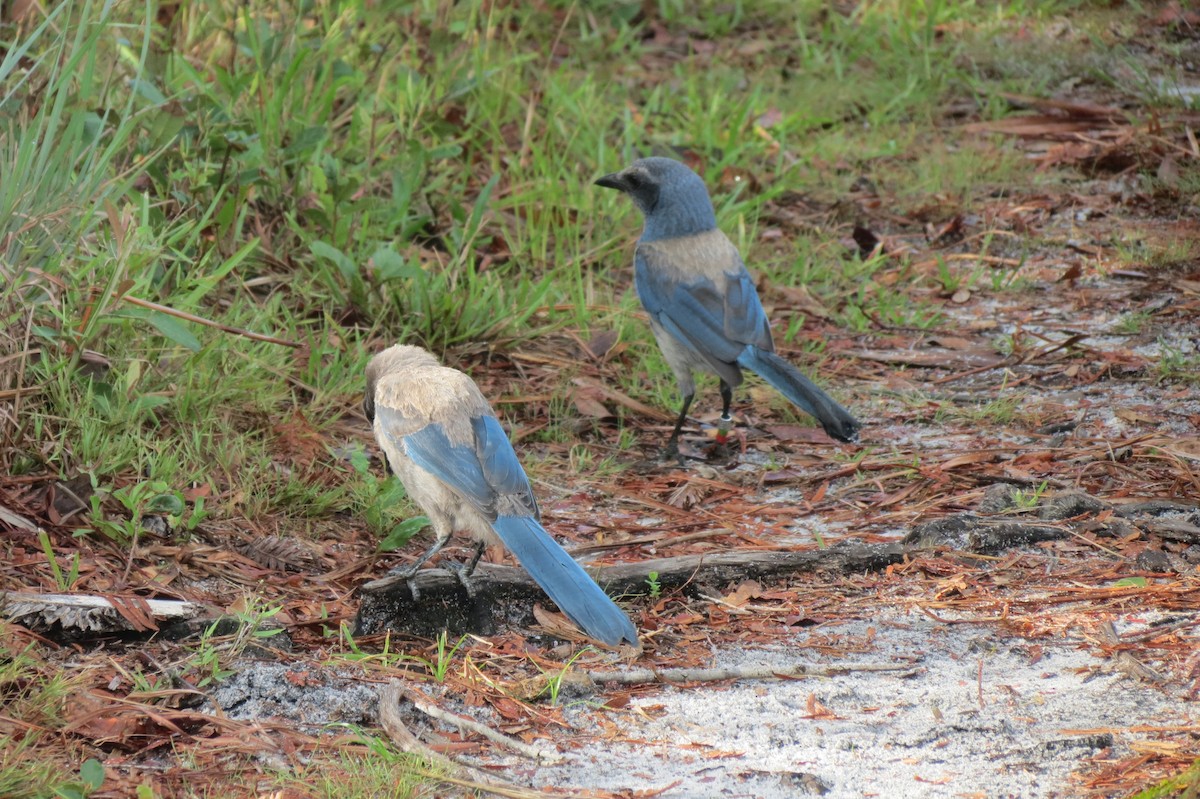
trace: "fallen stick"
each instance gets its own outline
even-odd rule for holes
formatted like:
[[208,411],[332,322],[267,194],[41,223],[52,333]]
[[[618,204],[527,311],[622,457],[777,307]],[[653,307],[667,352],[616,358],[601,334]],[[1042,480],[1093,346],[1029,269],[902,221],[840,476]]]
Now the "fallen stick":
[[[511,799],[561,799],[555,795],[512,785],[480,770],[440,754],[422,742],[408,729],[400,715],[399,709],[404,693],[399,681],[392,680],[379,688],[379,714],[380,724],[395,746],[402,751],[423,758],[433,767],[430,771],[424,772],[423,776],[440,782]],[[444,769],[446,773],[438,773]]]
[[[472,633],[486,635],[516,625],[533,625],[533,603],[548,603],[548,598],[521,568],[481,563],[472,578],[474,597],[468,596],[456,575],[445,569],[421,569],[411,580],[421,599],[414,602],[408,581],[392,575],[362,585],[362,600],[357,617],[356,636],[391,631],[423,636],[437,636],[443,629],[455,634]],[[904,559],[906,551],[900,544],[845,544],[821,550],[728,552],[657,559],[587,569],[613,598],[647,596],[653,584],[659,592],[679,591],[697,595],[710,585],[723,585],[746,579],[766,579],[825,570],[839,574],[881,570]]]
[[549,752],[530,745],[492,729],[481,723],[447,711],[422,698],[411,691],[405,691],[404,696],[418,711],[432,718],[479,735],[500,746],[527,758],[547,764],[554,764],[562,762],[566,759],[556,752]]
[[795,664],[782,666],[754,665],[713,668],[672,668],[660,669],[640,668],[622,671],[575,671],[568,669],[565,673],[540,675],[503,686],[505,692],[517,699],[528,701],[545,695],[552,679],[559,681],[558,692],[576,696],[591,694],[613,685],[679,684],[731,680],[760,680],[836,676],[853,672],[893,672],[905,676],[914,671],[914,664],[845,664],[829,665]]
[[829,665],[793,664],[783,667],[763,665],[711,668],[632,669],[627,671],[607,672],[585,672],[581,675],[594,683],[605,683],[627,685],[669,683],[706,682],[730,680],[783,679],[798,677],[835,676],[855,672],[911,672],[914,664],[845,664]]
[[64,631],[91,632],[106,632],[127,631],[142,632],[157,629],[157,621],[180,621],[194,618],[202,612],[202,606],[187,601],[147,599],[139,596],[107,596],[76,594],[41,594],[26,592],[0,592],[0,615],[37,632],[51,631],[57,626]]

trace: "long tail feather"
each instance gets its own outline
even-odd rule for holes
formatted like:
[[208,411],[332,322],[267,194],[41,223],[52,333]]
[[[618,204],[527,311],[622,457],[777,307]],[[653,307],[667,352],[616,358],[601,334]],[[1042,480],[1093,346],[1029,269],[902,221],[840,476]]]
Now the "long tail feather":
[[503,543],[564,613],[590,636],[613,647],[623,640],[636,645],[638,641],[636,629],[628,617],[562,547],[558,545],[546,530],[532,517],[501,516],[493,523],[493,527]]
[[861,425],[850,413],[788,362],[774,353],[750,346],[738,359],[739,365],[756,373],[798,407],[815,418],[830,436],[841,441],[851,442],[856,440]]

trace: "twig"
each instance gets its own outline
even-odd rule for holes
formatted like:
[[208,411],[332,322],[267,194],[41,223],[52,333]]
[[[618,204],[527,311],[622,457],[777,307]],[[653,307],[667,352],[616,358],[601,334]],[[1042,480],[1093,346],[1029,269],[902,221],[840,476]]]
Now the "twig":
[[733,604],[719,597],[715,597],[704,593],[698,593],[698,597],[723,607],[726,611],[735,615],[754,615],[752,611],[743,608]]
[[[982,254],[968,253],[941,254],[941,260],[971,260],[999,266],[1020,266],[1023,262],[1022,260]],[[937,265],[938,259],[917,263],[913,268],[917,270]]]
[[37,525],[15,512],[10,510],[3,505],[0,505],[0,521],[12,527],[34,533],[38,532],[39,528]]
[[774,667],[761,665],[702,669],[675,668],[671,669],[638,669],[622,672],[585,672],[584,676],[595,683],[614,683],[624,685],[694,682],[709,682],[727,680],[772,679],[811,676],[834,676],[856,672],[903,672],[912,670],[912,664],[901,665],[881,664],[850,664],[832,665],[794,664],[789,666]]
[[917,607],[923,614],[940,623],[949,625],[956,624],[979,624],[1001,622],[1007,621],[1008,615],[1006,606],[1003,614],[999,616],[987,617],[976,617],[960,619],[951,619],[938,616],[922,604],[918,604]]
[[721,527],[685,534],[674,534],[669,530],[654,534],[622,540],[614,540],[574,547],[570,551],[573,557],[577,557],[582,554],[626,547],[667,542],[673,545],[723,535],[731,535],[737,532],[733,527]]
[[555,795],[512,785],[482,771],[458,762],[435,751],[415,737],[403,722],[399,712],[399,704],[404,695],[399,680],[392,680],[379,689],[379,717],[381,725],[392,741],[399,749],[427,760],[434,768],[447,770],[450,774],[426,772],[423,776],[445,783],[512,799],[557,799]]
[[1177,631],[1191,626],[1200,625],[1200,619],[1190,617],[1170,624],[1155,626],[1141,632],[1117,636],[1117,643],[1125,644],[1146,642],[1163,635]]
[[197,603],[178,600],[149,600],[139,596],[100,596],[88,594],[36,594],[25,591],[6,591],[0,594],[0,615],[17,623],[36,628],[43,625],[60,624],[64,629],[93,631],[153,629],[149,618],[172,621],[196,618],[203,610]]
[[522,756],[548,764],[562,763],[566,759],[556,752],[548,752],[507,736],[480,723],[445,710],[421,698],[411,691],[405,691],[405,696],[416,709],[430,717],[480,735],[497,744]]
[[258,333],[217,322],[163,305],[128,295],[124,295],[122,299],[131,304],[159,312],[198,324],[215,328],[254,340],[296,348],[302,347],[300,343]]

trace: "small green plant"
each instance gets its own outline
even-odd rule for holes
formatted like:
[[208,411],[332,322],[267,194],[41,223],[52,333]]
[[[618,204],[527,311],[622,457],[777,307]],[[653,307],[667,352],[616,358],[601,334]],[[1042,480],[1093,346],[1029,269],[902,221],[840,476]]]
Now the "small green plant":
[[57,589],[61,592],[66,592],[74,585],[79,576],[80,570],[80,555],[77,551],[72,557],[70,571],[65,575],[54,553],[53,547],[48,535],[44,530],[38,529],[38,539],[52,571]]
[[431,673],[437,683],[444,683],[454,657],[467,640],[467,636],[461,636],[453,647],[448,647],[448,634],[444,629],[436,640],[435,659],[430,665]]
[[[396,665],[410,661],[418,664],[426,669],[436,682],[444,684],[454,658],[467,641],[469,636],[461,636],[453,646],[449,646],[447,630],[443,630],[434,641],[433,659],[401,653],[397,653],[391,656],[390,665]],[[361,661],[379,658],[387,665],[389,664],[388,649],[386,643],[384,653],[369,654],[361,652],[352,637],[344,636],[353,653],[352,658]]]
[[657,571],[650,571],[647,576],[647,581],[650,597],[656,599],[661,596],[662,586],[658,578],[659,576]]
[[[354,636],[352,626],[342,621],[336,633],[341,644],[340,651],[336,657],[355,663],[375,663],[385,668],[401,668],[405,661],[414,659],[405,653],[393,650],[393,641],[390,633],[385,635],[382,647],[377,651],[367,651],[361,648]],[[327,628],[326,635],[333,636],[333,631]]]
[[1008,392],[991,400],[975,405],[942,404],[934,415],[935,421],[941,421],[947,419],[955,419],[974,424],[1007,425],[1016,420],[1025,403],[1024,395]]
[[92,793],[99,790],[103,785],[105,778],[104,766],[97,759],[89,758],[80,766],[79,781],[56,787],[55,796],[61,799],[84,799]]
[[629,452],[637,445],[638,439],[638,432],[633,426],[621,424],[618,433],[616,447],[622,452]]
[[573,445],[570,449],[568,456],[568,460],[572,474],[581,474],[589,472],[594,468],[594,455],[589,445],[580,443]]
[[[244,608],[212,622],[202,634],[191,659],[192,668],[201,673],[196,686],[203,687],[219,681],[232,673],[222,665],[222,661],[239,657],[247,648],[276,636],[285,630],[279,626],[272,626],[274,617],[282,610],[282,606],[268,607],[259,598],[249,597]],[[232,633],[224,632],[232,627]]]
[[86,535],[94,529],[123,545],[130,545],[136,541],[141,532],[143,519],[148,515],[160,515],[166,517],[169,528],[191,531],[207,516],[203,497],[197,497],[189,513],[182,493],[171,488],[166,482],[159,480],[148,480],[122,487],[111,493],[111,498],[117,500],[129,515],[127,519],[110,520],[103,510],[105,492],[97,490],[90,499],[92,528],[76,530],[76,535]]
[[938,277],[937,278],[942,290],[946,294],[952,294],[965,284],[965,279],[951,270],[947,261],[940,253],[936,257]]
[[1048,487],[1048,481],[1043,481],[1039,486],[1032,490],[1019,489],[1012,492],[1012,503],[1015,508],[1021,510],[1030,510],[1037,507]]
[[1143,332],[1153,317],[1151,312],[1144,310],[1140,310],[1123,314],[1117,321],[1113,328],[1113,332],[1122,335],[1136,335]]
[[1011,291],[1019,291],[1027,286],[1028,282],[1022,274],[1022,268],[1024,264],[1024,257],[1022,263],[1009,268],[1001,268],[990,270],[992,292]]
[[[59,759],[45,757],[45,744],[58,737],[59,731],[67,722],[67,710],[82,689],[80,674],[67,672],[39,659],[37,644],[21,648],[15,643],[26,639],[14,631],[7,622],[0,621],[0,641],[8,642],[8,646],[0,646],[0,684],[4,689],[4,715],[11,732],[19,729],[19,734],[0,734],[0,796],[28,799],[56,796],[58,789],[89,791],[93,790],[80,780],[80,775],[70,773]],[[90,765],[87,774],[94,774]]]
[[1200,382],[1200,350],[1185,354],[1181,349],[1173,347],[1160,340],[1162,351],[1158,365],[1158,371],[1161,380],[1191,383]]
[[403,485],[395,476],[390,474],[381,481],[372,470],[364,449],[356,448],[349,455],[350,462],[358,477],[355,494],[363,517],[371,531],[380,537],[379,551],[390,552],[402,548],[414,536],[430,523],[426,516],[419,515],[396,522],[395,515],[397,508],[404,506],[407,495]]
[[553,674],[548,674],[546,670],[539,669],[547,679],[545,692],[548,696],[552,706],[557,706],[564,679],[576,660],[588,651],[592,651],[592,647],[587,646],[574,653],[562,668]]

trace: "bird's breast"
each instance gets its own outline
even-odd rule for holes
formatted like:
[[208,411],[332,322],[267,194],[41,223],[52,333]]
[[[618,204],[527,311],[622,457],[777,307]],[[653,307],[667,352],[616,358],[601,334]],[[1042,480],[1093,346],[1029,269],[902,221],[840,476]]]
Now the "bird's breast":
[[727,274],[740,272],[744,267],[734,245],[719,229],[715,229],[691,235],[638,243],[638,251],[647,267],[663,277],[669,276],[682,283],[690,283],[702,278],[708,279],[716,285],[723,285]]

